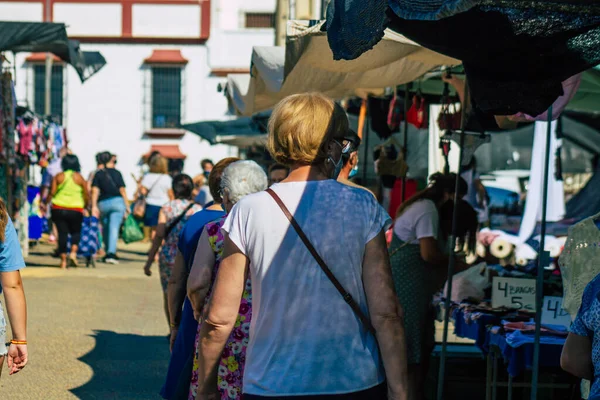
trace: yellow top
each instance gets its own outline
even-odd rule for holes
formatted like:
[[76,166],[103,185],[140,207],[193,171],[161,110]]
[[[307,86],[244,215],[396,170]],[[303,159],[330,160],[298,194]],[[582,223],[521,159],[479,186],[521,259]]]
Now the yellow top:
[[73,178],[74,171],[69,170],[64,172],[64,179],[62,183],[58,185],[57,191],[52,200],[52,204],[64,208],[83,209],[85,206],[85,202],[83,192],[84,188],[75,182]]

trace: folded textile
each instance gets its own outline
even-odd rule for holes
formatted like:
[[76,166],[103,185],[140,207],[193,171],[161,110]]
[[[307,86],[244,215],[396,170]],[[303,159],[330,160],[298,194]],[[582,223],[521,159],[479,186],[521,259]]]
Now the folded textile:
[[[516,348],[528,344],[534,344],[534,335],[526,335],[520,331],[516,331],[506,335],[506,341],[509,346]],[[566,340],[564,336],[563,337],[550,335],[546,336],[540,336],[540,344],[559,345],[563,346]]]

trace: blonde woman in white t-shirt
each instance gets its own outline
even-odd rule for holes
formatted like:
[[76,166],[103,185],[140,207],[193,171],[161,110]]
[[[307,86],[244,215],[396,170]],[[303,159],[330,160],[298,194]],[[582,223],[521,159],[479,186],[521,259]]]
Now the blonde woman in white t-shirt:
[[[344,138],[348,131],[348,122],[344,111],[330,99],[318,93],[291,95],[276,106],[269,122],[269,150],[275,161],[290,167],[289,177],[271,188],[293,215],[311,243],[340,283],[351,295],[360,311],[355,312],[343,299],[269,193],[261,192],[244,197],[234,206],[222,228],[226,235],[222,260],[200,334],[198,399],[206,399],[214,386],[213,372],[236,320],[247,272],[251,275],[253,306],[243,386],[245,400],[276,398],[282,399],[303,396],[316,399],[406,399],[407,365],[402,309],[394,291],[384,232],[390,221],[387,214],[367,191],[347,186],[335,181],[342,164],[342,154],[350,148]],[[369,324],[376,333],[370,333]]]

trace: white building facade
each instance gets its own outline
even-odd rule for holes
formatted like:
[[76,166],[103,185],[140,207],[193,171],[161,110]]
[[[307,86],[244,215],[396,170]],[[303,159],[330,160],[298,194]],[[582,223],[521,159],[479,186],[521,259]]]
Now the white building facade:
[[[176,162],[184,160],[184,172],[193,176],[200,172],[200,160],[206,158],[215,160],[239,154],[237,149],[226,146],[211,146],[194,134],[180,130],[180,124],[208,120],[229,119],[226,97],[217,91],[218,83],[225,82],[227,73],[248,72],[252,46],[269,46],[274,44],[274,26],[275,0],[36,0],[0,0],[0,20],[42,22],[49,11],[51,21],[65,23],[69,37],[80,41],[82,50],[101,52],[108,64],[82,85],[74,70],[56,60],[52,73],[51,107],[53,115],[57,115],[67,129],[69,146],[80,159],[84,175],[95,169],[95,154],[101,151],[110,151],[118,156],[118,167],[124,175],[130,195],[136,190],[133,175],[140,176],[140,159],[154,149]],[[44,88],[45,54],[18,54],[16,60],[16,93],[19,104],[28,106],[38,114],[44,114]]]

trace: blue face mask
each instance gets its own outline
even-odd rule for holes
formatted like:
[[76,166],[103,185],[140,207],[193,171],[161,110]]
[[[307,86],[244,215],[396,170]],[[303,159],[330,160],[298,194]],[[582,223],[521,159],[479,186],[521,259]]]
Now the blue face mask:
[[358,166],[357,164],[350,172],[349,175],[349,179],[351,179],[357,176],[359,171]]

